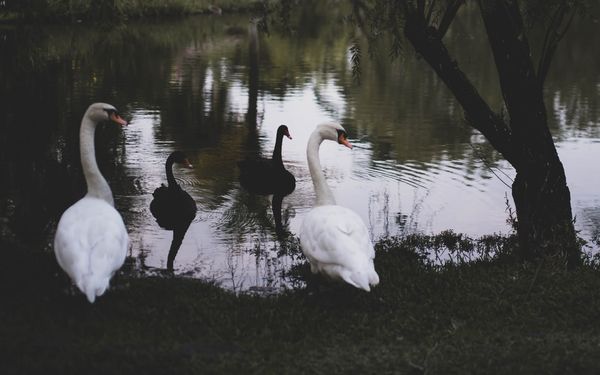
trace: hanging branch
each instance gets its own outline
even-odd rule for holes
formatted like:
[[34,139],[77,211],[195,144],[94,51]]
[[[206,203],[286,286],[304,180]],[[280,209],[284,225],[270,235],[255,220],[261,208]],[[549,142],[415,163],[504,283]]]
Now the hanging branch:
[[[554,13],[549,24],[544,37],[540,59],[538,65],[538,82],[542,87],[548,72],[551,62],[559,42],[563,38],[570,26],[575,14],[575,8],[570,7],[566,2],[563,2]],[[566,24],[561,28],[566,16],[570,11],[570,14]]]
[[425,13],[425,0],[417,0],[417,8],[418,14],[423,15],[424,17]]
[[367,7],[366,6],[362,0],[351,0],[353,10],[352,14],[354,15],[354,20],[360,29],[364,29],[365,21],[365,15],[368,11]]
[[360,82],[361,71],[361,67],[360,63],[361,59],[361,51],[359,43],[357,40],[354,40],[350,48],[351,58],[352,77],[355,82],[358,83]]
[[390,56],[392,59],[397,58],[401,54],[403,46],[402,44],[403,36],[402,38],[401,25],[398,16],[401,13],[399,5],[397,2],[393,2],[389,3],[388,16],[389,31],[392,37],[392,47],[390,51]]
[[431,22],[431,18],[433,13],[434,7],[435,9],[436,0],[431,0],[431,1],[428,8],[426,18],[427,24],[430,24]]

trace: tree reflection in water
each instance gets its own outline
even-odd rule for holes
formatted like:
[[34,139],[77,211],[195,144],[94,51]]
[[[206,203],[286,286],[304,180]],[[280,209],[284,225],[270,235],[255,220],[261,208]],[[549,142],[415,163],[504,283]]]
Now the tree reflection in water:
[[[298,262],[294,241],[303,215],[314,199],[306,165],[305,144],[315,124],[328,120],[338,120],[349,132],[356,149],[345,156],[325,147],[321,152],[325,172],[339,203],[358,211],[368,225],[375,240],[382,236],[453,229],[473,236],[510,230],[505,223],[504,186],[487,167],[508,171],[508,167],[478,134],[463,125],[463,117],[450,94],[428,68],[408,57],[392,63],[385,54],[364,61],[360,86],[354,83],[348,57],[353,31],[342,19],[348,12],[341,7],[328,7],[326,2],[314,2],[293,18],[294,34],[271,30],[269,35],[257,33],[247,16],[197,17],[151,24],[135,23],[105,29],[83,26],[0,29],[0,174],[0,234],[36,248],[45,248],[61,213],[85,193],[77,140],[79,116],[91,102],[102,100],[115,104],[132,122],[122,134],[112,134],[112,129],[100,128],[97,134],[99,167],[113,188],[117,209],[122,213],[133,241],[130,263],[145,273],[164,267],[164,250],[170,243],[169,232],[159,231],[147,210],[153,189],[163,180],[163,157],[178,148],[200,163],[193,171],[184,170],[178,180],[198,204],[198,215],[189,228],[177,259],[176,274],[212,279],[230,287],[278,287],[292,282],[280,276]],[[585,161],[600,156],[598,95],[600,50],[586,47],[596,35],[593,23],[577,22],[561,44],[546,84],[552,130],[571,186],[576,224],[586,239],[597,233],[598,197],[596,176],[581,168]],[[283,200],[253,196],[240,189],[236,162],[248,155],[268,155],[274,144],[275,127],[286,123],[295,139],[286,146],[286,166],[297,178],[296,190]],[[493,97],[497,80],[489,51],[484,50],[477,13],[462,12],[447,36],[447,42],[489,103],[500,103],[502,99]],[[457,45],[458,35],[470,34],[471,45]],[[232,278],[227,262],[245,270]],[[582,61],[578,69],[569,69],[575,58]]]

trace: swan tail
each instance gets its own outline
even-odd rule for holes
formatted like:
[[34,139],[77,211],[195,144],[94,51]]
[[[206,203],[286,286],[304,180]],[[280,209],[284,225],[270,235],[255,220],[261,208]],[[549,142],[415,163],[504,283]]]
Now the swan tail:
[[377,272],[376,272],[373,264],[371,264],[372,266],[368,273],[368,281],[371,286],[375,286],[378,285],[380,280],[378,275]]
[[82,282],[77,284],[80,290],[85,294],[87,298],[90,303],[94,303],[96,297],[103,295],[108,288],[109,284],[109,279],[101,277],[95,277],[92,275]]
[[86,288],[85,294],[87,298],[90,303],[94,303],[95,302],[96,294],[94,289],[92,288],[88,288],[87,290]]
[[369,276],[363,272],[359,271],[355,272],[345,271],[340,274],[341,278],[346,282],[351,285],[357,288],[362,289],[368,292],[370,291]]
[[[81,278],[77,280],[76,283],[77,288],[87,296],[87,291],[85,282],[86,281]],[[89,298],[88,299],[89,301]]]

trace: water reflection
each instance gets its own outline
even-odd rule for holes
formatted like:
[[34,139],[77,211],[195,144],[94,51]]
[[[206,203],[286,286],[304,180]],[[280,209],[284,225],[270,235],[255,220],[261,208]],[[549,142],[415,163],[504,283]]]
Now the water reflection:
[[[353,30],[343,22],[344,9],[316,2],[298,15],[300,26],[295,34],[282,33],[260,34],[246,16],[196,17],[178,21],[127,25],[100,30],[83,25],[70,27],[1,29],[0,38],[0,172],[5,177],[0,187],[0,234],[37,245],[45,244],[64,209],[84,195],[85,187],[78,157],[78,121],[91,101],[113,102],[132,122],[122,134],[105,127],[97,132],[99,166],[113,189],[117,208],[122,212],[133,242],[130,263],[138,272],[155,272],[166,267],[164,255],[172,240],[170,232],[159,229],[148,209],[154,189],[164,181],[164,159],[178,149],[196,163],[194,170],[178,169],[177,180],[198,205],[198,214],[190,224],[174,265],[175,273],[214,280],[234,289],[275,288],[290,282],[280,276],[298,261],[294,241],[304,214],[315,200],[304,154],[308,137],[318,122],[339,121],[346,128],[355,147],[351,152],[324,143],[320,159],[338,203],[360,213],[374,240],[382,236],[420,232],[437,232],[450,228],[473,236],[507,231],[505,198],[513,171],[476,131],[464,124],[461,109],[430,68],[407,53],[405,58],[391,63],[384,50],[375,61],[364,60],[361,85],[354,84],[347,54]],[[597,38],[597,24],[576,22],[558,50],[546,84],[546,101],[551,125],[571,188],[576,225],[586,239],[596,235],[600,214],[600,198],[587,160],[600,153],[599,50],[589,48],[590,38]],[[493,108],[501,106],[492,57],[486,46],[478,15],[462,12],[447,36],[448,46]],[[259,196],[241,190],[237,162],[249,155],[268,156],[274,148],[276,128],[286,123],[294,139],[286,143],[282,161],[296,179],[296,189],[284,199]]]
[[282,152],[283,137],[285,136],[291,140],[292,138],[286,125],[280,125],[277,130],[275,146],[273,150],[272,158],[257,157],[254,155],[239,162],[238,164],[240,172],[240,184],[244,189],[253,194],[264,195],[272,195],[272,208],[277,236],[281,238],[284,234],[281,212],[283,198],[293,192],[296,186],[296,180],[293,174],[288,171],[283,163]]

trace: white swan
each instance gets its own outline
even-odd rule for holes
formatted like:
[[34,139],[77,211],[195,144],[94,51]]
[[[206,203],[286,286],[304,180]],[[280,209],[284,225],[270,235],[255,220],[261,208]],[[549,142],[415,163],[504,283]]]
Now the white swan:
[[315,207],[305,215],[300,232],[300,244],[303,252],[309,261],[312,273],[321,272],[331,278],[344,281],[358,288],[370,291],[370,287],[379,284],[379,277],[375,270],[373,261],[375,256],[374,249],[369,237],[368,231],[363,221],[354,211],[336,204],[334,197],[326,182],[319,160],[319,147],[323,140],[332,140],[351,148],[344,128],[338,124],[332,123],[325,123],[317,126],[309,138],[307,149],[307,156],[309,168],[317,198]]
[[54,240],[54,250],[58,263],[78,287],[86,296],[90,303],[93,303],[96,297],[102,295],[109,286],[109,281],[115,271],[121,267],[125,260],[129,239],[124,223],[120,215],[115,209],[111,189],[98,168],[95,156],[94,137],[96,126],[99,122],[109,120],[121,125],[128,124],[117,113],[114,106],[103,103],[93,103],[87,110],[81,122],[80,135],[80,156],[87,187],[87,194],[65,211],[59,221]]

